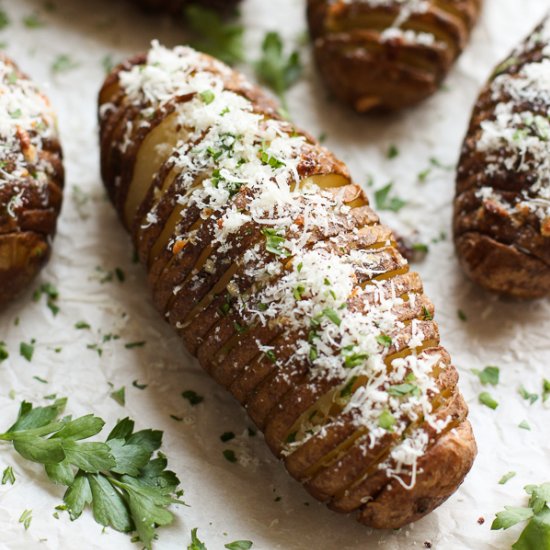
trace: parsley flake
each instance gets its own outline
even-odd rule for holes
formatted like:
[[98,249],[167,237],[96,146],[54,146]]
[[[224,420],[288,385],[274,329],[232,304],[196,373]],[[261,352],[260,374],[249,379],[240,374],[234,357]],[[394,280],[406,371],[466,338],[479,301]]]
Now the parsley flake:
[[494,410],[499,406],[498,402],[487,392],[482,392],[479,396],[479,402],[484,405]]
[[181,393],[182,397],[188,401],[192,406],[194,406],[200,403],[205,399],[194,391],[192,390],[187,390]]
[[495,366],[487,366],[481,371],[477,369],[471,369],[471,372],[478,377],[482,385],[488,385],[497,386],[499,382],[500,369]]
[[511,471],[509,472],[508,472],[501,477],[498,483],[501,485],[502,485],[506,484],[509,480],[516,476],[516,472],[515,471]]
[[406,204],[407,202],[395,196],[389,197],[393,187],[393,182],[389,182],[388,184],[381,188],[375,191],[374,195],[376,207],[379,210],[383,210],[395,212],[399,212]]

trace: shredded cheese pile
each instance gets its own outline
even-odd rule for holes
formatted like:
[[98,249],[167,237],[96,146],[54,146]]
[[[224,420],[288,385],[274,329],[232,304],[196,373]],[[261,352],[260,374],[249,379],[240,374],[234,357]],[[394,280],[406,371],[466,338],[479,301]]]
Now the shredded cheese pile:
[[533,180],[511,203],[503,197],[502,193],[488,186],[481,187],[477,192],[477,197],[483,200],[490,199],[512,214],[520,213],[526,210],[533,212],[542,220],[550,219],[550,19],[546,19],[539,33],[534,34],[522,47],[513,53],[508,63],[516,63],[519,56],[543,46],[540,60],[524,64],[517,73],[505,72],[495,77],[489,89],[493,100],[498,101],[494,115],[491,119],[483,121],[481,125],[482,130],[476,149],[486,155],[487,163],[486,173],[491,178],[517,172],[529,175]]
[[[55,118],[47,99],[30,80],[22,76],[12,64],[0,57],[0,156],[3,160],[0,164],[0,188],[7,185],[17,185],[18,181],[26,178],[31,177],[36,185],[47,184],[48,176],[52,169],[50,164],[41,157],[40,153],[43,146],[43,140],[55,136]],[[12,211],[17,205],[12,202],[8,208],[8,212]]]

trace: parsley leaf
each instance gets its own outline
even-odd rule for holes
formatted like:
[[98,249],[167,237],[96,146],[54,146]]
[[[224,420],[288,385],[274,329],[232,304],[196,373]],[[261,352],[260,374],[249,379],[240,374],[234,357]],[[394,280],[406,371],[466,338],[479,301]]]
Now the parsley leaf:
[[6,360],[9,356],[9,354],[6,348],[6,346],[5,342],[0,341],[0,362],[2,362]]
[[287,112],[286,91],[300,78],[302,71],[302,67],[299,52],[295,50],[287,56],[284,52],[284,47],[282,39],[278,32],[266,32],[262,45],[262,56],[256,63],[255,67],[258,78],[272,89],[279,97],[285,113]]
[[188,25],[196,38],[191,44],[194,48],[214,56],[231,65],[235,64],[244,60],[244,50],[243,39],[244,29],[242,25],[230,22],[223,21],[219,14],[212,10],[197,6],[190,6],[185,10],[185,14]]
[[125,404],[125,388],[123,385],[121,388],[117,390],[112,392],[110,395],[112,399],[116,401],[119,405],[124,406]]
[[266,250],[271,253],[275,255],[286,257],[289,255],[288,251],[283,248],[283,246],[286,240],[284,236],[279,233],[276,229],[272,228],[262,228],[261,233],[266,237]]
[[20,344],[20,355],[26,359],[27,361],[31,362],[34,352],[34,345],[35,341],[31,339],[30,343],[22,342]]
[[498,367],[494,366],[487,366],[481,371],[477,369],[471,369],[471,372],[476,375],[479,379],[482,385],[486,385],[489,384],[493,386],[497,386],[499,382],[499,375],[500,371]]
[[393,428],[397,422],[395,418],[388,410],[384,410],[381,414],[378,420],[378,425],[382,428],[388,431],[393,431]]
[[479,396],[479,402],[484,405],[494,410],[499,406],[498,402],[487,392],[482,392]]
[[393,182],[389,182],[387,185],[375,191],[374,195],[376,207],[379,210],[386,210],[396,212],[400,211],[406,204],[407,202],[395,196],[390,197],[391,190],[392,192]]
[[191,543],[188,545],[187,550],[207,550],[207,548],[203,542],[198,538],[197,533],[198,528],[194,528],[191,532]]
[[399,151],[396,145],[395,144],[391,144],[388,149],[386,155],[387,158],[391,160],[395,158],[399,155]]
[[531,405],[535,403],[538,399],[539,397],[537,394],[531,393],[522,385],[521,385],[518,391],[522,398],[530,402]]
[[229,550],[248,550],[253,546],[253,542],[252,541],[244,540],[238,540],[240,541],[235,541],[224,545],[224,549],[225,548]]
[[509,480],[516,476],[516,472],[512,471],[510,471],[502,476],[498,483],[501,485],[502,485],[506,484]]
[[9,466],[4,469],[2,476],[1,483],[3,485],[10,483],[12,485],[14,484],[16,480],[15,475],[11,466]]
[[[128,418],[118,421],[105,442],[81,441],[99,433],[104,427],[103,420],[91,414],[73,420],[69,415],[61,418],[67,399],[59,399],[49,406],[35,408],[31,403],[22,402],[16,422],[4,433],[0,435],[0,441],[11,441],[15,449],[22,457],[44,465],[47,475],[53,482],[68,486],[63,498],[67,510],[72,520],[77,519],[88,505],[92,508],[94,519],[102,525],[111,527],[122,532],[137,532],[137,536],[146,549],[151,549],[157,527],[167,525],[173,521],[173,515],[167,508],[174,503],[184,503],[175,497],[179,481],[174,473],[166,470],[167,462],[163,454],[153,457],[162,444],[162,432],[151,430],[134,431],[134,422]],[[26,511],[19,521],[27,528],[32,516],[30,511]],[[12,483],[14,479],[12,469],[5,469],[3,478]]]
[[[546,379],[543,379],[542,397],[543,403],[550,397],[550,380]],[[0,347],[0,361],[2,360],[1,351],[1,344]]]
[[491,526],[491,530],[507,529],[521,522],[527,521],[528,522],[518,539],[511,547],[515,550],[525,550],[550,548],[550,483],[545,483],[539,486],[531,485],[525,486],[525,491],[530,497],[527,507],[517,507],[505,506],[505,510],[496,514],[496,517]]
[[75,62],[68,54],[61,54],[56,57],[51,66],[51,72],[55,74],[67,72],[78,67],[79,63]]
[[204,398],[192,390],[186,390],[181,394],[184,399],[188,400],[191,405],[194,406],[200,403],[204,400]]

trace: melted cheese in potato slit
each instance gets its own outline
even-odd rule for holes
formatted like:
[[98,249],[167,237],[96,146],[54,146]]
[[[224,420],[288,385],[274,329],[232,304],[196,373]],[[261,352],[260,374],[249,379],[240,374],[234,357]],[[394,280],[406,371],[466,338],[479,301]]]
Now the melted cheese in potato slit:
[[[278,117],[259,92],[227,67],[186,47],[167,50],[155,42],[146,58],[119,67],[107,81],[103,97],[112,97],[115,79],[123,95],[99,112],[117,121],[117,110],[138,106],[144,113],[162,113],[171,104],[169,117],[149,129],[144,114],[134,118],[144,128],[128,133],[130,144],[117,132],[119,142],[104,147],[127,147],[124,161],[117,163],[108,186],[125,173],[121,189],[112,197],[133,235],[141,260],[146,264],[156,306],[178,332],[205,369],[245,406],[251,418],[264,431],[268,445],[312,494],[339,510],[358,510],[360,520],[376,527],[397,527],[419,518],[446,499],[462,481],[475,456],[475,444],[465,416],[467,412],[456,386],[456,372],[440,345],[431,302],[424,296],[421,282],[398,251],[391,231],[380,223],[360,188],[352,183],[346,167],[312,138]],[[418,461],[431,453],[446,458],[449,470],[454,468],[453,458],[439,444],[441,439],[462,445],[460,465],[451,482],[427,483]],[[403,514],[386,522],[381,511],[391,500],[389,488],[398,482],[409,491],[391,504]],[[107,122],[100,127],[112,133]],[[415,486],[423,488],[417,499]]]

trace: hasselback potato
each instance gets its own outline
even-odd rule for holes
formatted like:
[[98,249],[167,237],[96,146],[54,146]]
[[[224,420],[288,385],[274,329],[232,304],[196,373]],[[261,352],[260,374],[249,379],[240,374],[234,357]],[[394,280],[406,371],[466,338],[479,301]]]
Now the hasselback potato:
[[263,432],[270,448],[310,493],[339,512],[358,512],[359,520],[371,526],[395,528],[417,519],[439,505],[456,490],[471,466],[476,450],[464,400],[456,387],[457,374],[440,342],[431,301],[424,295],[421,282],[397,250],[391,231],[380,223],[360,188],[352,183],[347,168],[313,138],[279,117],[276,104],[239,74],[210,57],[185,47],[166,49],[155,42],[149,52],[117,67],[104,83],[99,100],[102,175],[109,194],[148,271],[154,304],[180,335],[202,366],[235,396]]
[[4,56],[0,57],[0,308],[25,288],[49,259],[52,242],[61,205],[64,177],[61,148],[58,140],[55,116],[47,99],[30,79],[21,73],[15,64]]
[[309,26],[316,60],[321,76],[332,95],[361,113],[374,109],[395,110],[416,104],[436,91],[466,44],[481,7],[481,0],[308,0],[307,6]]
[[502,63],[497,67],[478,99],[463,146],[457,176],[457,185],[454,209],[454,235],[457,254],[464,269],[470,278],[490,291],[517,298],[530,299],[550,295],[550,20],[548,16],[539,27]]

